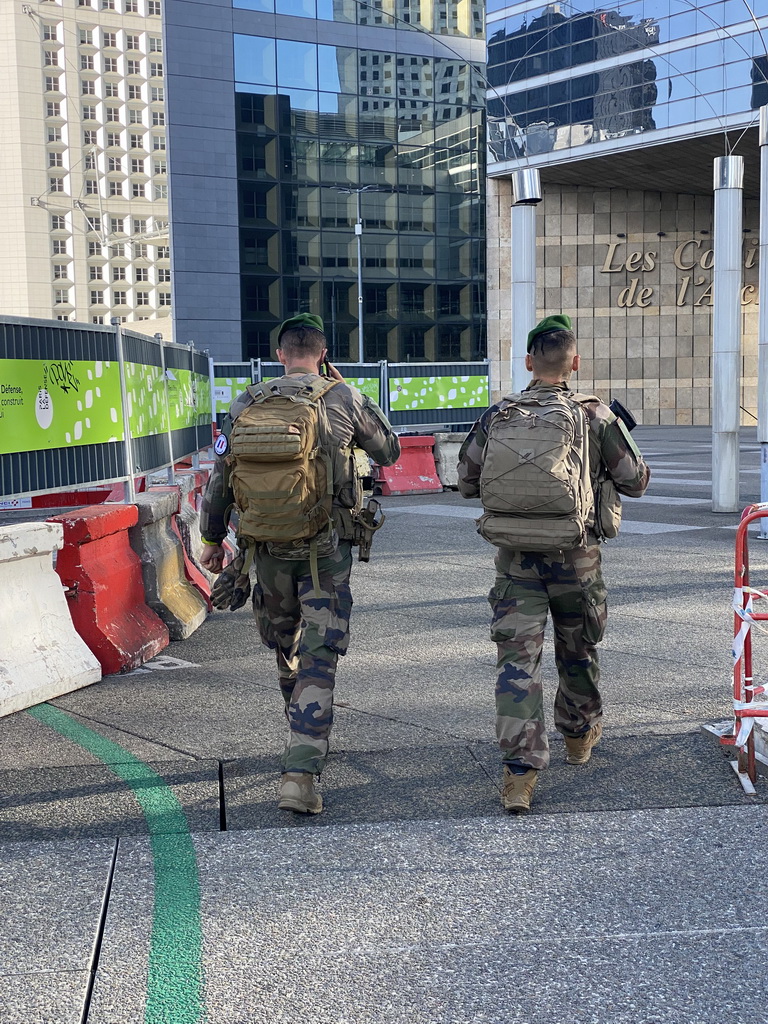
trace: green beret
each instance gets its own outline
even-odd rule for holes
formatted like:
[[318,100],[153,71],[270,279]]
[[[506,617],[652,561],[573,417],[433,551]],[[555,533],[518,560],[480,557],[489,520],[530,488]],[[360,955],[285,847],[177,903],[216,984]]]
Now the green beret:
[[572,322],[570,317],[565,314],[555,314],[542,319],[529,333],[527,337],[527,353],[531,351],[533,343],[536,337],[542,334],[558,330],[571,330]]
[[310,313],[300,313],[284,321],[280,326],[278,336],[278,343],[283,334],[287,331],[298,328],[309,328],[325,334],[323,321],[321,317]]

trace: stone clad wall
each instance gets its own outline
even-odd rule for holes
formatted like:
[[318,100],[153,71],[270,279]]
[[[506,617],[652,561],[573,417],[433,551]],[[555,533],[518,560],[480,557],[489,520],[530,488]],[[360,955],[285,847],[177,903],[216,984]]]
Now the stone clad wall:
[[[544,185],[544,200],[537,209],[537,307],[540,314],[564,311],[572,316],[582,358],[577,388],[622,401],[643,424],[710,424],[713,198],[709,196]],[[488,347],[492,365],[493,393],[509,389],[509,213],[512,197],[508,179],[490,179],[488,193]],[[747,202],[744,217],[743,368],[742,388],[743,424],[755,424],[757,397],[757,351],[758,203]]]

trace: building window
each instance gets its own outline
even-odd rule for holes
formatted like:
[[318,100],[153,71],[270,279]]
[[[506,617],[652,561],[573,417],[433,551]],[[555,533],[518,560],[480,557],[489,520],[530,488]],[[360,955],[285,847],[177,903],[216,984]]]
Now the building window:
[[150,77],[162,77],[164,68],[162,63],[154,62],[150,62]]
[[142,98],[140,85],[128,85],[128,100],[141,100]]
[[167,246],[156,246],[156,253],[157,259],[170,259],[170,248]]
[[108,98],[117,98],[119,95],[118,87],[117,83],[113,82],[105,82],[104,96]]
[[62,133],[60,128],[56,127],[49,127],[47,130],[47,141],[51,143],[62,142]]
[[87,54],[81,54],[80,59],[80,66],[81,70],[94,70],[94,59],[93,55]]
[[129,112],[129,124],[142,124],[142,111],[139,109],[130,109]]
[[108,148],[119,148],[121,145],[121,132],[107,132],[107,144]]
[[81,28],[79,30],[79,41],[80,45],[93,45],[93,33],[91,29]]
[[102,31],[102,46],[107,47],[115,48],[117,44],[116,37],[116,32],[110,31]]
[[165,126],[165,115],[163,111],[152,110],[152,122],[153,126]]
[[113,291],[112,300],[112,304],[116,306],[127,305],[127,291]]
[[103,280],[103,275],[101,266],[89,266],[89,280],[94,281],[99,280]]
[[104,304],[104,294],[103,290],[90,290],[90,305],[100,305]]
[[144,174],[144,160],[140,158],[131,158],[131,174]]
[[88,153],[85,158],[84,165],[84,170],[96,170],[96,156],[92,153]]
[[142,183],[138,183],[134,182],[131,187],[132,189],[132,198],[146,198],[146,194],[145,185]]
[[105,109],[105,120],[108,122],[120,122],[120,107],[107,106]]
[[53,40],[58,41],[58,37],[57,32],[58,26],[54,24],[47,24],[43,23],[43,40]]
[[124,13],[138,13],[138,0],[124,0]]
[[81,80],[81,95],[95,95],[95,82],[91,80]]
[[104,317],[101,315],[97,315],[91,317],[92,324],[99,324],[104,325]]
[[125,233],[125,219],[120,217],[110,217],[110,233],[114,234],[121,233]]
[[53,279],[66,279],[68,275],[68,269],[66,265],[60,264],[54,264],[53,269]]
[[142,258],[147,258],[148,254],[148,245],[141,243],[134,243],[133,248],[133,254],[135,259]]
[[171,273],[170,268],[159,268],[157,272],[157,279],[159,283],[169,283],[171,279]]
[[136,282],[149,282],[149,272],[148,268],[142,267],[137,267],[134,271],[134,278]]
[[96,120],[96,107],[92,105],[84,105],[81,112],[83,120]]
[[152,102],[164,102],[164,87],[151,87],[151,96]]
[[147,229],[147,219],[139,219],[133,218],[133,234],[142,234],[146,233]]
[[168,186],[165,184],[156,185],[154,187],[154,200],[167,200],[168,196]]
[[63,153],[49,152],[48,157],[49,167],[63,167]]
[[144,140],[142,135],[132,133],[130,136],[130,148],[135,149],[144,149]]
[[112,281],[122,281],[126,280],[126,267],[113,267],[112,274]]
[[90,231],[97,232],[101,231],[101,216],[87,215],[88,229]]
[[119,196],[123,196],[122,182],[116,181],[110,181],[108,184],[108,195],[111,197]]
[[52,251],[53,255],[67,255],[67,240],[61,239],[54,239],[52,242]]
[[154,37],[150,36],[149,39],[149,47],[148,45],[149,52],[161,53],[163,49],[162,44],[162,37]]
[[97,131],[89,129],[83,131],[83,146],[93,146],[97,145]]
[[58,91],[58,78],[51,76],[45,76],[45,91],[50,92],[54,92]]
[[89,178],[85,180],[85,195],[99,195],[98,180]]
[[136,306],[145,306],[150,304],[150,297],[148,292],[142,291],[136,291],[135,295],[136,301]]
[[54,302],[56,305],[67,304],[69,303],[69,289],[56,289],[54,292]]
[[61,106],[59,102],[46,102],[46,117],[57,117],[61,116]]
[[128,60],[126,74],[129,75],[141,75],[141,60]]
[[78,7],[92,7],[92,0],[77,0]]
[[108,172],[122,172],[122,157],[109,157],[107,164],[108,168]]
[[140,36],[133,34],[126,34],[126,49],[131,50],[140,50]]
[[64,186],[63,179],[59,178],[49,178],[49,187],[48,191],[52,193],[60,193],[64,192]]
[[60,230],[66,230],[66,219],[65,215],[57,215],[55,214],[51,216],[51,231]]
[[45,66],[59,66],[58,55],[56,51],[45,51],[45,56],[44,60]]
[[115,0],[101,0],[101,10],[115,10]]
[[153,151],[165,151],[166,148],[165,135],[152,134],[152,147]]
[[161,307],[166,307],[171,305],[171,295],[169,292],[159,291],[158,294],[158,305]]
[[104,64],[104,73],[117,73],[118,69],[117,64],[117,58],[104,58],[103,62]]
[[103,249],[102,245],[98,242],[88,241],[88,257],[103,257]]
[[147,16],[161,16],[161,5],[160,0],[147,0]]
[[155,160],[154,163],[154,173],[157,175],[165,175],[167,172],[167,161],[163,160]]

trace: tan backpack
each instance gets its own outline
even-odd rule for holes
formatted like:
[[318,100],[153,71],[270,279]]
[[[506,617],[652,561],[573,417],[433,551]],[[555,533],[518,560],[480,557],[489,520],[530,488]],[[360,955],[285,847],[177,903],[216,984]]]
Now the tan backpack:
[[542,551],[570,550],[585,543],[587,530],[595,521],[594,498],[590,477],[589,444],[589,423],[583,404],[597,398],[555,390],[532,390],[509,396],[491,419],[480,481],[480,494],[485,513],[478,521],[478,532],[491,544],[516,550]]
[[239,514],[238,537],[250,545],[257,542],[284,543],[310,541],[332,523],[333,477],[333,440],[322,398],[337,382],[312,374],[297,378],[282,378],[249,386],[247,391],[255,401],[236,417],[230,437],[229,477]]

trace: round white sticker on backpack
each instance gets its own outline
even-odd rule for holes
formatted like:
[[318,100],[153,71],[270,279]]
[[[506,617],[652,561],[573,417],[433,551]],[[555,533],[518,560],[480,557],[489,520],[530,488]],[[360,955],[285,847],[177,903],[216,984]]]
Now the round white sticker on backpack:
[[226,435],[220,434],[217,438],[214,444],[214,450],[217,455],[222,455],[226,453],[228,446],[228,439]]

